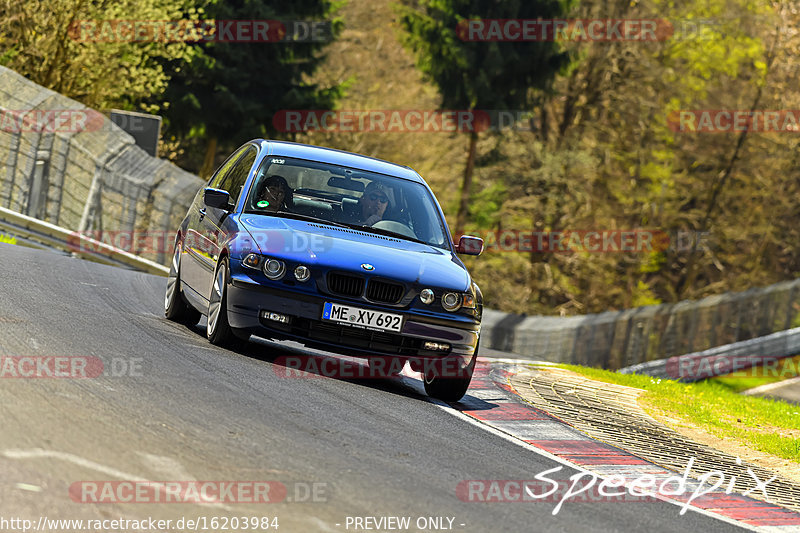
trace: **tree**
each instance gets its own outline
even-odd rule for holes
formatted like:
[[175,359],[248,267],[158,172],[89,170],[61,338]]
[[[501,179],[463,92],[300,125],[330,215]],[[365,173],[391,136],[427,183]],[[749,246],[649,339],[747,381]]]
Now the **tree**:
[[[331,108],[343,90],[339,86],[323,88],[307,81],[324,57],[322,51],[328,42],[211,42],[197,44],[200,51],[188,62],[172,61],[165,67],[171,78],[164,99],[170,104],[165,111],[167,128],[174,134],[198,138],[206,142],[205,156],[200,173],[204,178],[213,171],[216,153],[221,149],[226,152],[249,138],[278,135],[272,124],[273,115],[281,109],[308,109]],[[314,20],[331,22],[331,38],[338,34],[342,21],[331,20],[339,4],[330,0],[307,0],[291,3],[262,0],[256,2],[211,0],[202,8],[206,19],[227,20]]]
[[[181,12],[174,2],[166,0],[116,0],[112,1],[66,0],[3,0],[0,4],[0,63],[37,83],[94,108],[104,109],[115,107],[142,109],[140,104],[147,99],[156,99],[166,86],[168,77],[160,61],[184,62],[192,57],[194,50],[188,43],[152,40],[145,42],[133,42],[113,24],[108,25],[104,34],[101,22],[123,20],[162,21],[178,19]],[[149,106],[144,110],[155,111],[157,107]]]
[[[571,0],[517,0],[502,2],[491,0],[408,0],[399,7],[400,23],[405,31],[403,42],[417,55],[417,66],[440,90],[443,109],[474,110],[528,110],[531,104],[532,89],[546,91],[551,85],[556,74],[570,63],[567,54],[561,52],[557,43],[550,41],[505,42],[471,41],[465,33],[471,19],[544,19],[563,18]],[[466,164],[463,176],[455,233],[463,233],[468,213],[478,138],[478,132],[474,130],[470,132]]]

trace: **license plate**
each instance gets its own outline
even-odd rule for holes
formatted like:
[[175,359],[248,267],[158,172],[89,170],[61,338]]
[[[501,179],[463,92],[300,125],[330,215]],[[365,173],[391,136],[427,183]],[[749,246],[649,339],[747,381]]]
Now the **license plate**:
[[352,326],[379,330],[384,331],[400,332],[402,328],[403,317],[402,315],[364,309],[327,302],[324,305],[322,319],[347,324]]

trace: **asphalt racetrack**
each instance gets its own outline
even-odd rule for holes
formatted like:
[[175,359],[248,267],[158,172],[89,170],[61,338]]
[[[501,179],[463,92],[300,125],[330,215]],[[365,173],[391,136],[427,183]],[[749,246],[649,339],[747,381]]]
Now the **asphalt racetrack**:
[[[736,527],[694,511],[679,516],[680,508],[665,502],[568,502],[553,516],[554,502],[469,503],[458,497],[455,489],[462,480],[521,480],[558,466],[554,461],[453,414],[449,407],[429,401],[415,380],[316,379],[286,378],[276,362],[282,356],[298,354],[302,347],[259,341],[235,352],[210,345],[204,335],[204,320],[192,330],[163,319],[164,278],[92,263],[48,251],[0,243],[0,357],[78,356],[102,359],[104,374],[93,378],[16,378],[5,375],[0,387],[0,517],[31,519],[164,519],[228,517],[277,517],[280,531],[390,531],[392,523],[384,521],[382,530],[364,518],[410,517],[410,530],[446,530],[470,532],[519,531],[731,532]],[[145,482],[238,481],[268,480],[287,488],[278,503],[102,503],[84,502],[87,482],[127,481]],[[558,476],[564,479],[576,471],[565,468]]]

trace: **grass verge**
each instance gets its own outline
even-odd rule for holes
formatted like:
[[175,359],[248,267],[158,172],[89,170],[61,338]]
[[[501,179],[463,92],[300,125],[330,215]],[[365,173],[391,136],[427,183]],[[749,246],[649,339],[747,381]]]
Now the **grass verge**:
[[728,386],[716,381],[707,381],[689,384],[642,375],[619,374],[606,370],[570,365],[558,365],[594,380],[647,390],[640,398],[640,404],[647,411],[657,411],[662,415],[694,425],[716,437],[732,440],[751,449],[800,463],[800,406],[769,399],[739,395]]

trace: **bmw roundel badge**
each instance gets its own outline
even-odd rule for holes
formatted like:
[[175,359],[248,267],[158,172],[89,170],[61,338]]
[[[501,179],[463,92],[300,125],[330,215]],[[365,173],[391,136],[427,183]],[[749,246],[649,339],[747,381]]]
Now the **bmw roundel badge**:
[[375,267],[371,264],[367,263],[364,263],[360,265],[364,270],[369,271],[373,271]]

